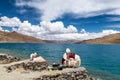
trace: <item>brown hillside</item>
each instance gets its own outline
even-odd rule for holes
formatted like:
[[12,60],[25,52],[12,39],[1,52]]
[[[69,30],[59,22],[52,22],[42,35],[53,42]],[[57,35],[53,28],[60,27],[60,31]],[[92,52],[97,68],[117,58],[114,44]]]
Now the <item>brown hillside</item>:
[[18,33],[14,31],[12,32],[6,32],[0,31],[0,42],[37,42],[44,43],[44,41],[40,39],[39,39],[29,36]]
[[80,42],[76,42],[79,43],[92,44],[120,44],[120,33],[116,33],[118,34],[113,34],[100,38],[95,39],[87,40]]

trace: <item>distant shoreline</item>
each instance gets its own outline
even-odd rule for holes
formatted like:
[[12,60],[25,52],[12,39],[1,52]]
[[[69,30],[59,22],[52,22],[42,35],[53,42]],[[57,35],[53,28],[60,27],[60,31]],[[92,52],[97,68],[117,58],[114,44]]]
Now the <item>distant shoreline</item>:
[[120,44],[112,43],[47,43],[35,42],[1,42],[0,40],[0,44],[3,43],[22,43],[26,44],[24,43],[29,44],[35,44],[33,43],[38,44],[36,43],[41,44],[80,44],[89,45],[87,44],[92,45],[120,45]]

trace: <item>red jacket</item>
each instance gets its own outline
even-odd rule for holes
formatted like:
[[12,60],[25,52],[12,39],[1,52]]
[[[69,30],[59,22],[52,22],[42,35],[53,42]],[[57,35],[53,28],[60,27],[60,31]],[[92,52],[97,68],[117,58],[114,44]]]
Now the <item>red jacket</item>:
[[[70,53],[68,57],[68,59],[72,58],[75,59],[75,53]],[[62,65],[64,63],[65,59],[63,57],[62,60]]]

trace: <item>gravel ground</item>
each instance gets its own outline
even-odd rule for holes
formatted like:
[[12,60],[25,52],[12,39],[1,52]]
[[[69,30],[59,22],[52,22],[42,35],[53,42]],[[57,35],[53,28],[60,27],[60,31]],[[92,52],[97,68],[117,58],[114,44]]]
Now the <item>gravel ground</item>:
[[[22,69],[18,69],[9,73],[7,72],[6,71],[4,67],[4,66],[8,65],[6,66],[11,65],[9,64],[0,64],[0,80],[32,80],[34,78],[38,78],[39,76],[46,75],[53,75],[59,73],[64,73],[72,71],[85,70],[85,68],[84,67],[76,68],[67,68],[60,71],[56,70],[52,71],[46,71],[46,70],[41,72],[37,71],[26,71]],[[16,63],[11,63],[11,64],[15,64]],[[19,62],[15,62],[17,63]]]

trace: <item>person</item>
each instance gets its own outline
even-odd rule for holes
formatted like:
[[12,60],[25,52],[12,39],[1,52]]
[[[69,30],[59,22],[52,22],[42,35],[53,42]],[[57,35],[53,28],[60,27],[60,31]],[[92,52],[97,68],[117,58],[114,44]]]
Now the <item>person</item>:
[[30,56],[30,60],[33,61],[46,62],[46,61],[43,57],[39,56],[36,52],[34,54],[33,52]]
[[38,54],[35,52],[36,53],[32,53],[30,56],[30,60],[34,60],[33,59],[38,57]]
[[67,48],[65,53],[64,54],[62,59],[62,63],[64,66],[71,67],[79,67],[81,65],[81,61],[80,56],[74,53],[71,53],[70,49],[68,48]]

